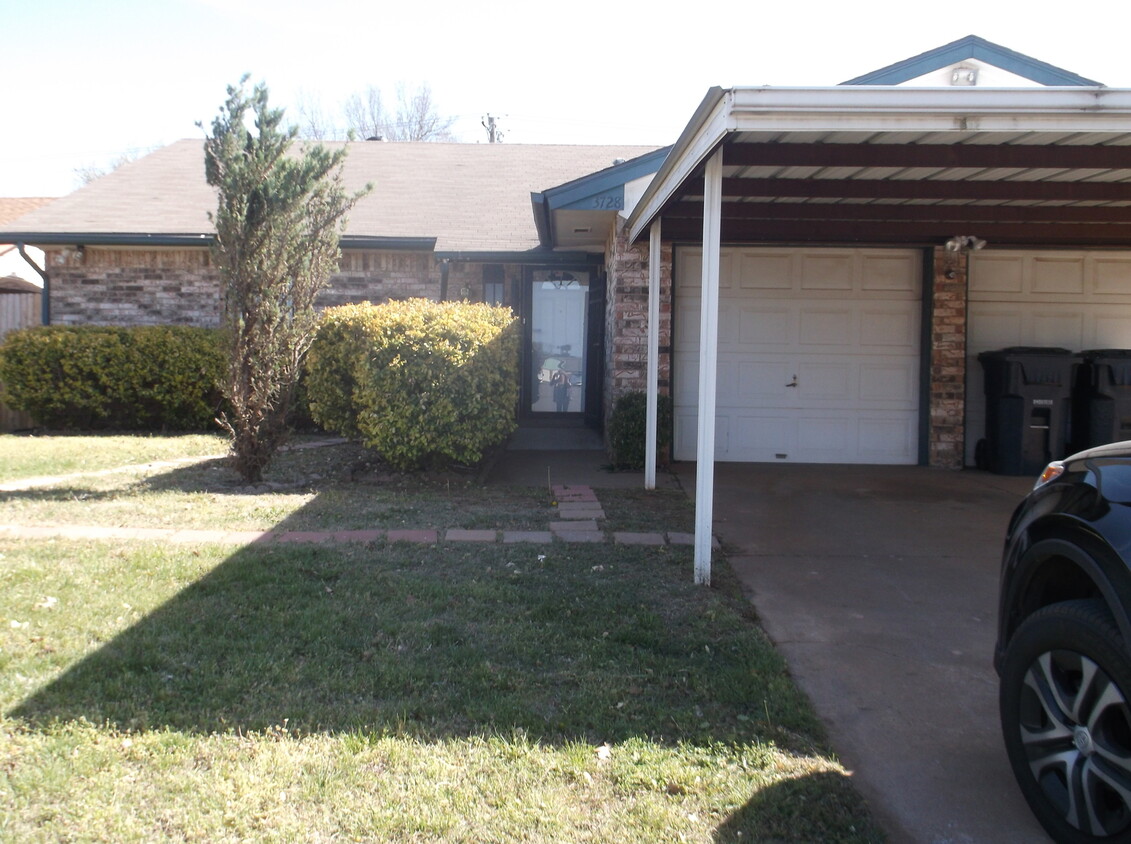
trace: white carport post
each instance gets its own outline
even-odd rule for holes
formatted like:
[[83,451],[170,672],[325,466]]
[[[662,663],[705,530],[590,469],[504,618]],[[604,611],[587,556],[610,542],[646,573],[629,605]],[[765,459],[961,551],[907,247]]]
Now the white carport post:
[[715,440],[720,255],[721,241],[722,151],[721,146],[706,162],[704,182],[704,210],[702,257],[702,284],[696,480],[694,578],[696,584],[709,585],[711,574]]
[[658,400],[658,372],[660,293],[661,220],[658,216],[650,225],[649,258],[647,360],[646,387],[646,431],[644,479],[646,490],[654,490],[656,486]]

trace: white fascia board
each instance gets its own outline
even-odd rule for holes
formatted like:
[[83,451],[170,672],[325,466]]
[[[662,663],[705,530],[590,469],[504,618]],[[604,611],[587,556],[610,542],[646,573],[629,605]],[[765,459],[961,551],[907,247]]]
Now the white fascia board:
[[729,123],[731,91],[715,88],[709,91],[645,192],[628,218],[629,241],[634,242],[648,227],[667,199],[715,148],[733,127]]
[[732,126],[738,131],[831,131],[922,131],[927,132],[1030,131],[1122,132],[1131,130],[1131,89],[1052,87],[1022,88],[934,88],[883,86],[844,86],[832,88],[737,88],[730,91]]

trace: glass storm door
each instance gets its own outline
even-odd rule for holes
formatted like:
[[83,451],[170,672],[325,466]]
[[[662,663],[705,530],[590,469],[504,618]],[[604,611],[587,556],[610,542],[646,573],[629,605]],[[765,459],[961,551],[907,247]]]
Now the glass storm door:
[[585,410],[585,387],[589,278],[586,272],[535,270],[532,274],[529,354],[531,385],[527,410],[534,413],[565,414],[582,414]]

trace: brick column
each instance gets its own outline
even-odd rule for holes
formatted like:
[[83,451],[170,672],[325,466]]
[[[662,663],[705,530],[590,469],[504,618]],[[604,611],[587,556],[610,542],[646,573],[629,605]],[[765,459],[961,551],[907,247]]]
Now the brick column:
[[[618,218],[617,225],[607,250],[607,286],[605,396],[605,420],[607,424],[617,398],[626,393],[645,390],[647,373],[648,263],[648,239],[629,246],[623,219]],[[670,242],[664,242],[661,248],[659,367],[658,381],[660,394],[668,394],[670,389],[672,293],[671,280],[672,247]]]
[[931,300],[928,465],[937,468],[962,469],[964,462],[965,438],[965,403],[968,259],[965,252],[948,252],[942,247],[935,247],[933,259],[933,276],[929,289]]

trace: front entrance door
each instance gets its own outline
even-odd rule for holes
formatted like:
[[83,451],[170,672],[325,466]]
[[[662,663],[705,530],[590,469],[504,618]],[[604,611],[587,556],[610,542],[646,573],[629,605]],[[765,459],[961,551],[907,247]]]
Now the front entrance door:
[[571,415],[581,419],[586,410],[586,393],[589,275],[586,271],[532,270],[529,276],[530,291],[526,341],[527,388],[523,401],[524,413],[544,417],[549,414],[560,417]]

